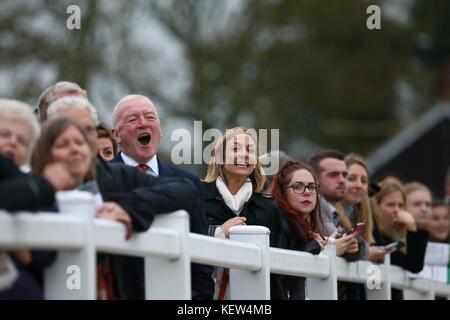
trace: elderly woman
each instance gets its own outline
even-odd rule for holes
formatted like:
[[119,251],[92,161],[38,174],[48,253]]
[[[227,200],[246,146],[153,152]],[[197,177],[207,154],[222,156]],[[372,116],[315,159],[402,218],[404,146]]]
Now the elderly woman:
[[[274,247],[280,246],[281,214],[273,200],[266,197],[259,193],[265,183],[257,152],[256,139],[249,129],[238,127],[227,131],[225,135],[217,143],[214,149],[212,158],[209,165],[207,175],[203,184],[206,213],[209,226],[210,234],[220,238],[228,238],[230,227],[241,225],[257,225],[264,226],[270,229],[270,245]],[[216,269],[216,283],[215,298],[221,300],[229,296],[228,287],[228,270]],[[274,299],[282,299],[282,293],[275,290],[278,281],[271,281],[271,294]]]
[[29,106],[19,101],[4,99],[0,99],[0,153],[14,160],[15,164],[19,166],[25,165],[30,155],[31,150],[35,142],[39,135],[40,129],[38,122]]
[[[33,177],[20,172],[17,167],[22,166],[27,162],[32,146],[38,137],[40,128],[30,106],[18,101],[6,99],[0,99],[0,153],[1,157],[0,162],[1,195],[0,199],[1,207],[10,210],[34,210],[51,205],[54,201],[55,190],[62,190],[70,188],[74,182],[68,173],[67,169],[61,165],[45,166],[41,172],[42,176]],[[3,259],[12,259],[12,264],[17,271],[17,279],[7,287],[0,288],[0,299],[43,299],[42,289],[33,273],[39,272],[51,263],[53,255],[48,252],[34,250],[32,251],[24,249],[10,252],[8,256],[3,255]]]
[[[283,234],[287,241],[288,248],[292,250],[303,251],[318,255],[324,247],[325,243],[325,239],[320,235],[319,224],[323,224],[320,213],[320,206],[318,196],[319,187],[314,170],[307,164],[297,161],[287,161],[284,166],[280,169],[274,179],[271,193],[274,197],[282,212],[288,224],[283,224]],[[287,299],[292,300],[305,300],[305,278],[284,276],[280,279]]]

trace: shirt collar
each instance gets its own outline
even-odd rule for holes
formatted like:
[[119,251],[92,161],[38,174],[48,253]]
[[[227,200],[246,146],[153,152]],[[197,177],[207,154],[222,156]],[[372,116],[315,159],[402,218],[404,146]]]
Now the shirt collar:
[[354,209],[354,207],[346,202],[345,201],[341,201],[342,206],[344,210],[344,211],[346,214],[348,216],[353,213]]
[[[155,154],[146,164],[152,169],[156,176],[159,176],[159,171],[157,159],[157,155]],[[128,166],[136,167],[139,163],[137,162],[133,159],[122,152],[121,151],[120,155],[124,163]]]

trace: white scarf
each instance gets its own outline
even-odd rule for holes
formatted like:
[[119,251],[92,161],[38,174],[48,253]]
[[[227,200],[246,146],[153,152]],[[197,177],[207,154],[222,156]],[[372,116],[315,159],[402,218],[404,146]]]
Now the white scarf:
[[249,178],[241,187],[236,194],[237,195],[232,195],[228,188],[221,178],[220,175],[216,180],[216,186],[226,205],[237,215],[239,215],[244,205],[250,198],[253,192],[253,186]]

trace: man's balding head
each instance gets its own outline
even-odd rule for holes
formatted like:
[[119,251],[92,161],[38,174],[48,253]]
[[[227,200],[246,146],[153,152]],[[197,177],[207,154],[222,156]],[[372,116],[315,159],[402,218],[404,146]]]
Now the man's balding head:
[[162,132],[160,126],[160,122],[156,108],[150,99],[142,95],[129,95],[122,98],[115,107],[112,115],[113,121],[113,134],[116,141],[120,146],[121,151],[128,156],[132,158],[137,162],[146,163],[157,153]]
[[50,104],[63,97],[68,96],[77,96],[87,98],[87,92],[84,90],[77,84],[73,82],[64,81],[60,81],[44,90],[44,91],[40,96],[38,100],[37,112],[39,120],[42,123],[47,120],[47,111]]

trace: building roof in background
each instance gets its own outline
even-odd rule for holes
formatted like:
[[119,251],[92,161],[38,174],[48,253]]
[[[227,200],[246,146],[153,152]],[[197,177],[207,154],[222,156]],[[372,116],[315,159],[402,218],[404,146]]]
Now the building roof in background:
[[412,123],[404,130],[384,144],[371,154],[367,158],[371,172],[375,172],[386,165],[422,137],[429,131],[431,130],[442,121],[450,120],[450,102],[440,102],[429,111]]

